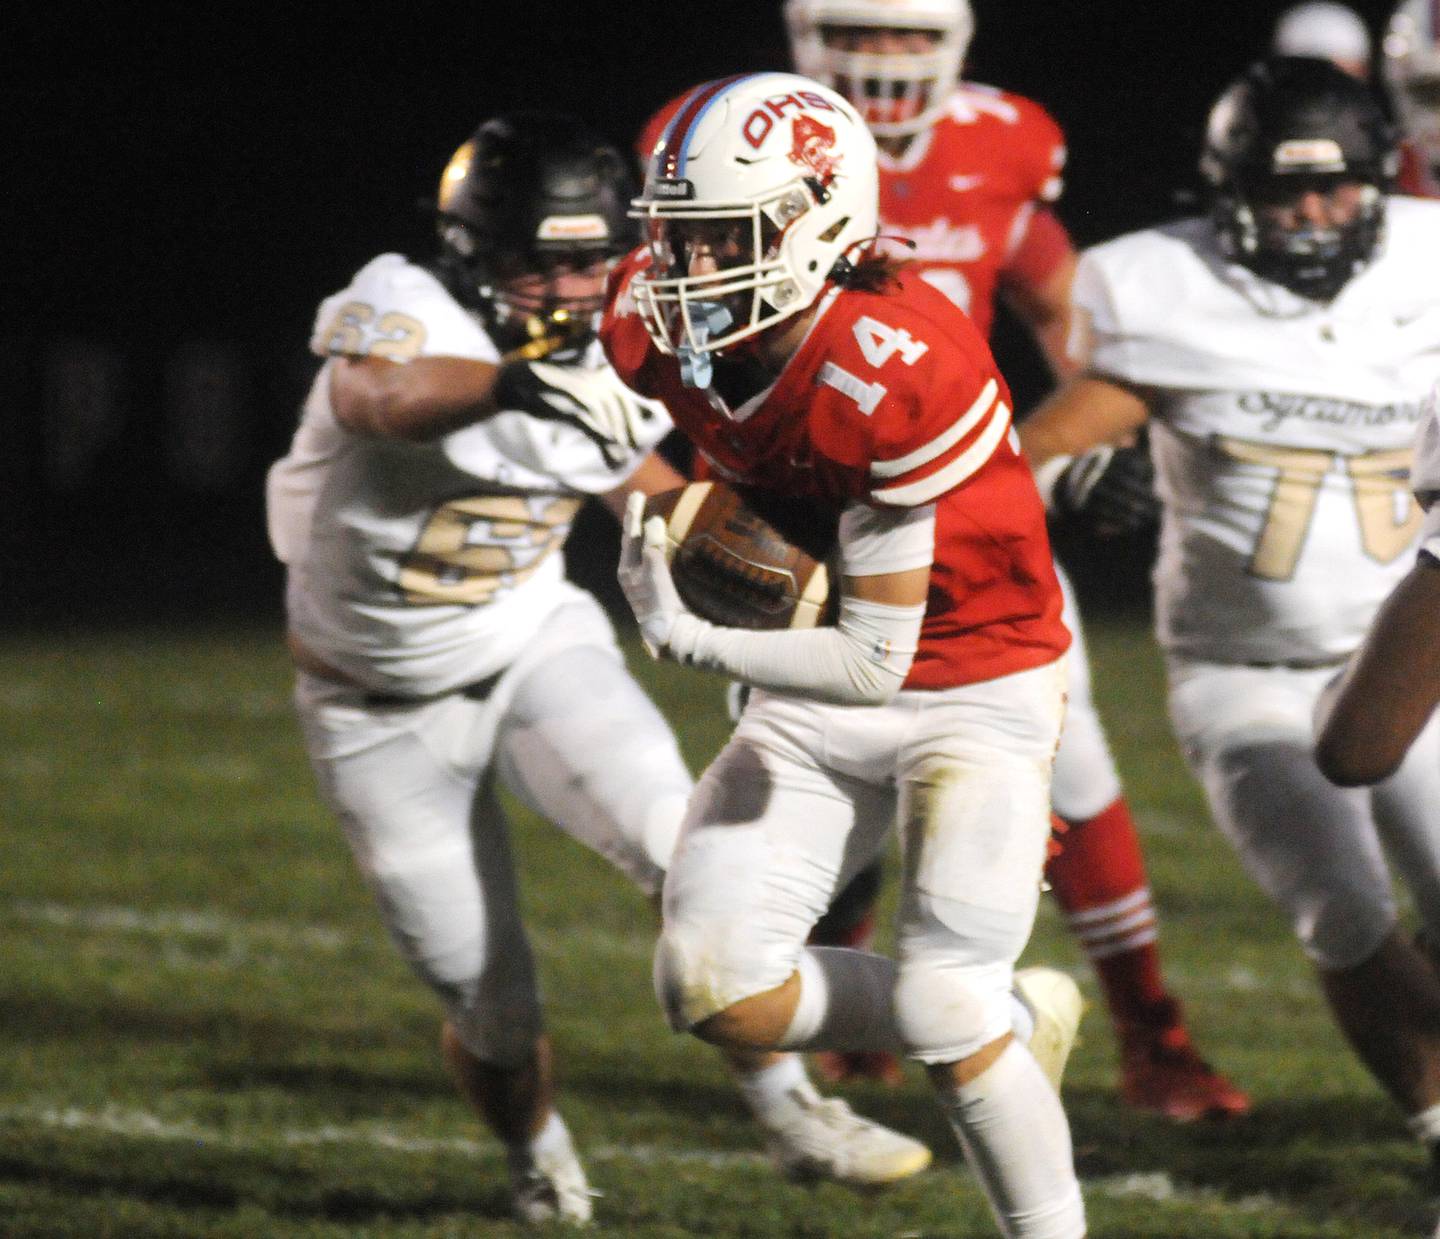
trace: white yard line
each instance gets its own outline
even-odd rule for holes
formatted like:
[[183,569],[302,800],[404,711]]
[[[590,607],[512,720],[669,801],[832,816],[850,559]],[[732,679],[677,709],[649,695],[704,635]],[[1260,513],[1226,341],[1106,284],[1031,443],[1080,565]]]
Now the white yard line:
[[[239,949],[249,945],[301,947],[329,955],[352,949],[370,949],[386,945],[377,919],[374,936],[359,935],[320,925],[232,918],[206,911],[179,909],[153,911],[127,906],[79,905],[34,901],[0,902],[0,924],[10,921],[105,933],[128,933],[175,941],[190,939],[222,940]],[[530,935],[540,949],[569,953],[581,948],[629,958],[650,959],[655,937],[647,913],[637,910],[637,931],[633,934],[616,934],[587,928],[555,931],[531,927]],[[245,950],[235,949],[230,953],[237,965],[247,962]],[[202,961],[206,967],[214,967],[217,961],[208,958]]]
[[[228,1131],[185,1120],[168,1120],[146,1112],[109,1107],[97,1111],[71,1106],[0,1106],[0,1124],[30,1125],[54,1129],[101,1132],[133,1139],[201,1144],[249,1152],[259,1151],[278,1143],[286,1146],[355,1145],[417,1155],[456,1154],[468,1157],[500,1157],[504,1150],[498,1141],[487,1139],[412,1137],[374,1124],[330,1125],[305,1129],[279,1129],[266,1135],[250,1131]],[[646,1164],[695,1164],[717,1169],[765,1164],[767,1159],[759,1152],[709,1152],[642,1145],[595,1145],[584,1150],[587,1162],[625,1161]]]
[[[97,1111],[71,1106],[0,1106],[0,1124],[107,1133],[131,1139],[200,1144],[253,1153],[279,1144],[291,1147],[334,1145],[353,1145],[421,1156],[456,1155],[472,1158],[499,1158],[503,1147],[493,1139],[433,1138],[402,1135],[376,1124],[328,1125],[305,1129],[280,1129],[268,1134],[220,1129],[185,1120],[167,1120],[146,1112],[109,1107]],[[1162,1172],[1100,1176],[1082,1181],[1085,1193],[1187,1206],[1207,1204],[1235,1212],[1258,1213],[1288,1212],[1287,1202],[1263,1193],[1233,1199],[1213,1187],[1186,1187]],[[719,1152],[648,1145],[601,1144],[584,1149],[586,1162],[697,1166],[717,1170],[764,1166],[768,1159],[759,1152]]]

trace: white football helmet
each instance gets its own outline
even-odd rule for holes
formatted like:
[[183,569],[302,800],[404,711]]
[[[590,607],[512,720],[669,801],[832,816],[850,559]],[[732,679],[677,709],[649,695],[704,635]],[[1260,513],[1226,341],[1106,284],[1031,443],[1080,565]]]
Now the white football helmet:
[[651,155],[642,195],[633,201],[631,214],[644,220],[651,262],[631,283],[637,308],[659,350],[680,356],[686,379],[701,387],[708,385],[708,354],[725,349],[808,308],[878,232],[878,181],[875,141],[857,112],[838,93],[792,73],[761,73],[716,80],[695,88],[685,96]]
[[1384,79],[1393,93],[1401,122],[1408,136],[1416,142],[1432,164],[1440,164],[1440,32],[1432,0],[1405,0],[1392,18],[1383,42]]
[[1371,41],[1369,31],[1363,19],[1347,5],[1328,0],[1309,0],[1286,10],[1277,22],[1272,43],[1272,52],[1282,55],[1330,59],[1347,72],[1367,67],[1371,56]]
[[[798,71],[837,90],[855,106],[878,137],[902,137],[922,132],[938,119],[958,82],[964,58],[974,31],[974,17],[968,0],[787,0],[785,11],[793,61]],[[875,53],[845,50],[826,40],[837,31],[864,28],[930,32],[937,36],[933,47],[924,52]]]

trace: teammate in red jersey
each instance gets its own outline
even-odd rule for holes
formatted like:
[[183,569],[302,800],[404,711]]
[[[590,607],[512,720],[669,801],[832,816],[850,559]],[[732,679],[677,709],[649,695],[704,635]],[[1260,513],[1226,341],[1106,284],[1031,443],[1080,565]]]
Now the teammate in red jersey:
[[1421,197],[1440,197],[1440,89],[1440,19],[1431,0],[1402,0],[1388,25],[1382,45],[1382,73],[1404,132],[1400,145],[1401,165],[1396,179],[1399,192]]
[[[1039,1060],[1054,1028],[1041,1011],[1031,1033],[1012,999],[1014,967],[1032,928],[1049,834],[1049,777],[1063,712],[1065,631],[1040,500],[1010,424],[1009,395],[980,332],[941,293],[873,252],[877,199],[874,138],[841,95],[793,74],[754,74],[707,83],[686,95],[653,152],[639,209],[650,239],[614,275],[602,338],[615,369],[632,388],[658,399],[720,477],[827,509],[838,521],[841,589],[837,625],[805,631],[762,632],[715,626],[683,607],[665,564],[663,520],[644,522],[639,494],[631,497],[619,575],[648,647],[657,655],[739,679],[755,689],[733,736],[699,782],[667,880],[655,983],[672,1024],[718,1044],[763,1049],[898,1049],[922,1063],[1007,1236],[1066,1239],[1086,1232],[1065,1116],[1053,1087],[1078,1021],[1078,990],[1055,972],[1069,1017],[1049,1081]],[[896,961],[858,950],[806,947],[806,936],[840,888],[884,849],[893,822],[903,831],[906,853]]]

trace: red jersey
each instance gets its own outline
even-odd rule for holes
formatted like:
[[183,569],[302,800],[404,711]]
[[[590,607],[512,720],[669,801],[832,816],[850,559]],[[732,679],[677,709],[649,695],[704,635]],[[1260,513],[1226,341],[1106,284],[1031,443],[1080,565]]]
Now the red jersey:
[[[914,138],[898,158],[879,152],[881,234],[914,241],[915,249],[888,241],[893,256],[912,259],[927,273],[925,277],[972,317],[982,333],[988,335],[993,319],[997,284],[1019,255],[1038,204],[1051,202],[1061,193],[1065,146],[1060,129],[1040,105],[1018,95],[980,85],[963,82],[950,99],[948,110],[937,123]],[[1056,253],[1050,269],[1069,251],[1068,241]],[[1036,278],[1032,262],[1027,278]]]
[[1400,161],[1396,179],[1396,192],[1418,197],[1433,198],[1440,197],[1440,183],[1423,147],[1413,139],[1402,139],[1399,147]]
[[639,249],[613,275],[601,340],[620,378],[642,395],[659,399],[718,476],[762,490],[815,501],[836,513],[853,501],[884,507],[935,506],[935,547],[919,648],[904,687],[938,689],[986,680],[1052,662],[1069,646],[1041,502],[1010,423],[1009,393],[984,339],[966,317],[916,274],[905,273],[883,293],[832,290],[823,297],[813,326],[774,384],[732,413],[711,391],[684,386],[676,359],[657,350],[635,310],[629,282],[649,257]]

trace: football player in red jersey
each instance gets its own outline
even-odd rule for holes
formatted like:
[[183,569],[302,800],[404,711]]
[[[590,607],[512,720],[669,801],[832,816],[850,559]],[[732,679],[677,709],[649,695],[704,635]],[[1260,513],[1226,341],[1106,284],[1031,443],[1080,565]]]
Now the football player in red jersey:
[[[998,295],[1029,330],[1058,377],[1073,371],[1076,362],[1067,354],[1076,253],[1050,204],[1061,194],[1065,147],[1062,131],[1040,105],[1013,93],[959,80],[974,21],[967,0],[787,0],[786,14],[794,60],[800,71],[837,89],[861,112],[879,142],[880,232],[895,253],[910,252],[923,277],[965,310],[984,334],[990,330]],[[1136,830],[1092,698],[1079,618],[1062,572],[1067,624],[1077,639],[1070,661],[1069,710],[1055,773],[1054,809],[1066,827],[1062,849],[1047,868],[1047,878],[1100,980],[1122,1050],[1122,1094],[1129,1103],[1179,1120],[1243,1113],[1249,1098],[1199,1057],[1160,971],[1155,914]],[[1048,470],[1041,485],[1059,512],[1086,505],[1100,524],[1147,513],[1153,500],[1131,471],[1149,472],[1144,450],[1108,454]],[[864,898],[843,900],[824,928],[839,939],[868,932]],[[830,1075],[885,1072],[874,1056],[828,1063]]]
[[[1047,1081],[1045,1019],[1036,1017],[1030,1052],[1013,998],[1014,966],[1032,929],[1049,836],[1049,776],[1064,709],[1066,632],[1040,499],[1010,423],[1009,393],[976,326],[921,276],[877,253],[876,144],[856,110],[840,94],[794,74],[753,74],[706,83],[685,96],[655,147],[638,207],[649,239],[613,275],[602,337],[614,368],[634,390],[661,401],[716,475],[758,490],[806,500],[837,519],[841,586],[837,625],[801,631],[753,631],[713,625],[684,608],[665,564],[663,520],[644,521],[641,495],[630,497],[620,579],[652,653],[740,680],[754,689],[736,730],[692,796],[664,893],[664,927],[656,958],[656,988],[672,1024],[721,1045],[761,1049],[900,1050],[923,1065],[1006,1236],[1059,1239],[1086,1233],[1067,1122],[1052,1084],[1078,1023],[1078,991],[1061,973],[1071,1017]],[[905,846],[896,958],[805,943],[837,892],[884,849],[895,822]]]
[[1432,0],[1403,0],[1389,23],[1382,46],[1383,75],[1405,133],[1400,145],[1401,164],[1396,180],[1400,192],[1421,197],[1440,197],[1440,25]]

